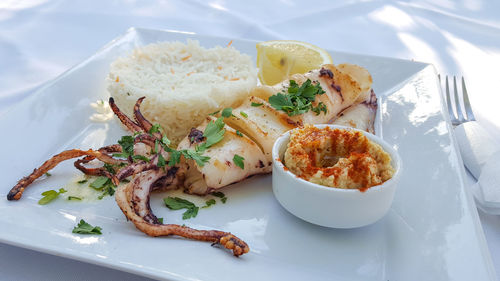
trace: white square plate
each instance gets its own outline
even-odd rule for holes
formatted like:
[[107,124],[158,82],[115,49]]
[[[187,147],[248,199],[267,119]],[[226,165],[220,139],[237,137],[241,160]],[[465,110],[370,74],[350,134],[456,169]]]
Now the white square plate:
[[[36,204],[44,190],[61,188],[78,174],[70,160],[54,169],[50,178],[39,180],[26,190],[22,199],[16,202],[0,199],[0,241],[6,243],[160,279],[185,280],[486,280],[495,280],[495,275],[473,201],[463,183],[464,171],[453,136],[433,67],[426,64],[401,60],[333,52],[335,63],[347,62],[362,65],[371,72],[380,104],[380,123],[384,138],[400,152],[405,168],[390,213],[372,226],[348,230],[327,229],[304,222],[285,211],[272,196],[270,175],[254,177],[223,190],[229,199],[226,204],[220,204],[201,210],[196,218],[183,221],[179,212],[170,211],[160,203],[165,194],[154,195],[151,204],[156,214],[170,223],[186,224],[196,228],[230,231],[250,244],[251,252],[239,258],[233,257],[230,252],[212,247],[207,243],[171,237],[151,238],[136,230],[132,223],[127,222],[111,196],[95,203],[56,201],[44,206]],[[116,142],[125,133],[116,121],[105,123],[93,123],[89,119],[93,112],[90,103],[108,97],[104,82],[110,62],[138,46],[159,41],[197,39],[204,46],[226,45],[231,39],[201,36],[195,34],[131,28],[126,34],[110,43],[96,54],[46,85],[0,118],[0,130],[3,134],[0,169],[3,179],[0,189],[4,197],[17,181],[54,154],[69,148],[95,148]],[[80,218],[103,228],[103,236],[86,236],[70,233]],[[256,58],[255,41],[233,40],[233,47]]]

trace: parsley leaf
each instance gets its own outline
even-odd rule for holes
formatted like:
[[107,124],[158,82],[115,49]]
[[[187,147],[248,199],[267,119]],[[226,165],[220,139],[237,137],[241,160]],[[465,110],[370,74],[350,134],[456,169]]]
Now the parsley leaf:
[[316,107],[312,107],[311,110],[317,114],[315,115],[319,115],[322,111],[326,114],[327,113],[327,109],[326,105],[322,102],[319,102],[318,106]]
[[165,167],[166,163],[165,159],[161,153],[158,156],[158,161],[157,166],[160,167]]
[[222,111],[221,116],[227,118],[231,116],[232,116],[232,108],[226,108]]
[[79,184],[83,184],[87,182],[89,180],[86,179],[84,179],[76,182]]
[[219,118],[215,121],[210,121],[207,125],[203,133],[203,136],[208,139],[208,137],[218,133],[219,131],[223,130],[225,123],[223,122],[223,118]]
[[176,150],[171,149],[170,151],[169,149],[169,159],[168,166],[172,167],[173,166],[174,166],[181,161],[180,160],[181,152]]
[[126,158],[134,153],[133,146],[134,148],[134,137],[130,136],[122,136],[122,137],[118,142],[122,147],[122,153],[124,156],[122,157]]
[[150,159],[143,155],[134,155],[132,156],[131,156],[134,161],[137,162],[139,160],[146,161],[144,162],[149,162],[150,160]]
[[246,118],[248,118],[248,116],[245,112],[241,111],[240,110],[240,115]]
[[200,167],[203,167],[205,163],[209,161],[210,157],[206,156],[203,156],[201,152],[197,151],[189,150],[184,150],[180,151],[185,158],[194,160]]
[[113,166],[113,165],[106,163],[105,162],[103,166],[109,173],[113,174],[117,173],[116,172]]
[[199,208],[193,203],[185,199],[184,199],[177,197],[166,197],[168,198],[164,198],[164,202],[167,207],[172,210],[188,209],[183,213],[183,220],[189,219],[197,216]]
[[161,218],[157,218],[159,223],[162,224],[163,224],[163,218],[159,217]]
[[212,205],[216,204],[216,203],[215,199],[209,199],[211,200],[207,200],[205,203],[206,205],[201,208],[207,208],[211,206]]
[[206,139],[205,143],[201,145],[206,149],[222,140],[224,137],[225,132],[223,118],[219,118],[215,121],[212,121],[208,123],[203,134],[203,135]]
[[155,124],[150,128],[148,133],[151,134],[157,133],[161,133],[161,125],[157,123]]
[[102,228],[98,226],[95,226],[95,227],[89,224],[82,219],[81,219],[77,226],[73,228],[72,233],[85,234],[102,234],[101,229],[102,231]]
[[68,196],[67,200],[71,200],[69,201],[74,200],[82,200],[82,198],[74,196]]
[[227,198],[224,193],[220,192],[214,192],[210,193],[210,194],[216,197],[220,198],[222,203],[225,204],[227,200]]
[[311,110],[318,115],[322,112],[327,113],[327,107],[321,101],[317,107],[313,107],[312,102],[314,102],[316,95],[321,95],[326,92],[321,87],[319,83],[313,84],[309,78],[299,87],[297,83],[293,80],[290,80],[290,84],[288,88],[288,94],[278,93],[270,97],[269,98],[269,102],[275,109],[284,111],[290,116],[303,114]]
[[[180,162],[181,155],[188,159],[194,160],[199,166],[205,166],[203,165],[211,159],[207,156],[203,156],[203,152],[215,144],[221,141],[224,137],[226,131],[224,128],[225,124],[223,120],[224,118],[232,116],[232,108],[225,108],[221,114],[223,116],[218,118],[214,121],[210,121],[205,128],[203,135],[205,139],[204,143],[200,145],[195,147],[195,150],[189,150],[185,149],[179,151],[168,147],[166,143],[162,139],[162,142],[166,151],[169,152],[169,160],[168,165],[173,166]],[[161,164],[161,157],[159,160],[159,167]]]
[[107,183],[112,181],[108,178],[103,176],[99,176],[98,178],[88,185],[91,187],[95,189],[95,190],[99,190],[103,189],[106,184],[109,184]]
[[243,137],[243,134],[238,130],[236,130],[236,135],[241,136],[239,137]]
[[257,103],[253,102],[252,101],[251,106],[256,107],[262,106],[264,104],[262,103]]
[[98,197],[99,200],[103,199],[106,195],[110,195],[110,196],[114,195],[115,191],[114,186],[111,182],[110,184],[107,184],[104,188],[104,192],[99,196]]
[[169,209],[174,210],[187,209],[191,208],[196,207],[195,204],[185,199],[184,199],[177,197],[172,197],[168,196],[170,197],[164,198],[164,202]]
[[196,217],[198,213],[199,207],[189,208],[186,212],[183,213],[182,219],[184,220]]
[[216,197],[221,198],[225,197],[225,194],[222,192],[216,191],[218,192],[211,192],[210,194]]
[[43,196],[38,202],[38,204],[43,205],[45,205],[49,203],[55,199],[61,194],[67,192],[65,189],[61,188],[60,187],[59,191],[51,190],[46,191],[41,194]]
[[[221,141],[224,137],[226,131],[224,128],[225,124],[223,120],[225,117],[220,117],[214,121],[210,121],[207,125],[203,133],[203,137],[205,137],[205,142],[199,146],[196,147],[196,151],[199,155],[199,157],[195,157],[193,158],[194,154],[190,150],[186,150],[191,158],[186,157],[186,152],[183,153],[184,156],[189,159],[195,159],[204,160],[200,162],[197,161],[198,165],[203,166],[203,162],[206,162],[211,158],[206,156],[202,156],[201,153],[213,145]],[[231,116],[232,108],[227,108],[223,110],[223,115],[227,115]]]
[[161,140],[162,144],[166,146],[170,145],[171,141],[165,136],[163,136]]
[[293,107],[293,104],[289,96],[279,93],[277,93],[277,94],[270,97],[269,98],[269,103],[270,103],[272,107],[276,108],[278,110],[282,110],[283,107]]
[[239,167],[242,169],[244,169],[244,161],[243,163],[244,158],[243,157],[238,155],[239,154],[235,154],[233,158],[233,162]]
[[52,176],[52,174],[48,172],[47,172],[44,174],[48,177]]
[[103,199],[106,195],[110,195],[110,196],[114,195],[115,191],[115,186],[109,178],[102,176],[101,176],[94,180],[91,184],[90,182],[89,187],[91,187],[96,190],[102,191],[104,192],[100,195],[98,197],[99,200]]

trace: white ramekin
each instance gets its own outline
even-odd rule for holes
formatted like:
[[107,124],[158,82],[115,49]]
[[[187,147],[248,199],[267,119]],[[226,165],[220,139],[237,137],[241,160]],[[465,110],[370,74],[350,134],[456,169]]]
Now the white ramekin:
[[284,208],[294,215],[311,223],[323,226],[337,228],[354,228],[372,224],[384,216],[389,210],[393,200],[395,191],[402,171],[402,165],[400,157],[394,148],[380,138],[372,134],[351,128],[335,125],[315,125],[318,129],[326,127],[360,131],[372,141],[380,145],[384,150],[390,154],[395,172],[392,178],[380,185],[371,187],[363,192],[357,189],[344,189],[328,187],[309,182],[297,176],[283,166],[284,153],[290,138],[290,132],[285,133],[275,141],[272,151],[273,161],[272,186],[275,197]]

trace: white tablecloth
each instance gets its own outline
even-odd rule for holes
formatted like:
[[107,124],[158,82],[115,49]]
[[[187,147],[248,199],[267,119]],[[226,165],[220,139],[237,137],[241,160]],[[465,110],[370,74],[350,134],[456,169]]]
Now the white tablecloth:
[[[253,1],[225,1],[221,0],[201,1],[104,1],[88,0],[77,1],[39,0],[2,0],[0,4],[0,114],[32,93],[37,87],[93,54],[102,46],[132,26],[196,32],[202,34],[261,40],[280,39],[292,39],[310,42],[326,49],[415,60],[432,63],[442,75],[465,75],[474,111],[479,122],[500,140],[500,112],[495,106],[500,103],[500,91],[497,85],[500,61],[500,1],[466,0],[456,2],[447,0],[425,1],[366,1],[356,0],[339,3],[332,1],[263,0]],[[138,276],[0,243],[0,280],[148,280]],[[500,217],[479,213],[496,272],[500,272]],[[468,185],[473,184],[473,179],[468,177]]]

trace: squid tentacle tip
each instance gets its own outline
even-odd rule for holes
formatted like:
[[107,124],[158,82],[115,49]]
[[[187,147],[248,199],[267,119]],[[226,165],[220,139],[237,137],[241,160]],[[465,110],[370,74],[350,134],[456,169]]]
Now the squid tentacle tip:
[[249,248],[247,244],[242,240],[235,236],[230,233],[220,238],[219,243],[226,248],[233,251],[233,255],[237,257],[244,254],[249,252]]

